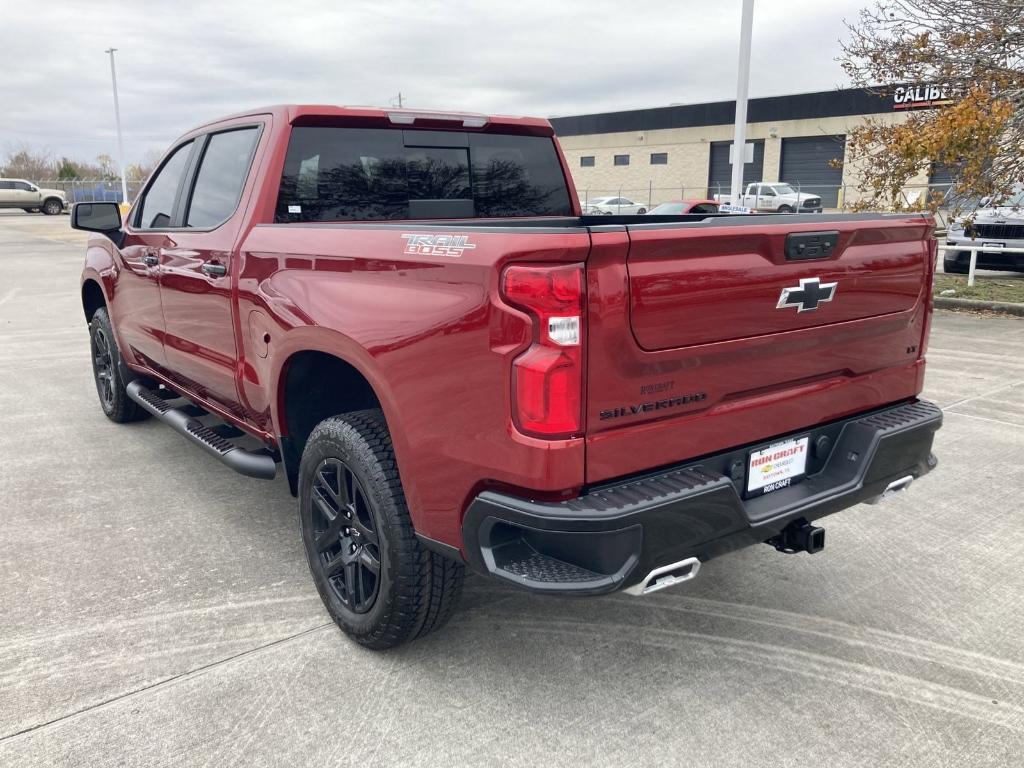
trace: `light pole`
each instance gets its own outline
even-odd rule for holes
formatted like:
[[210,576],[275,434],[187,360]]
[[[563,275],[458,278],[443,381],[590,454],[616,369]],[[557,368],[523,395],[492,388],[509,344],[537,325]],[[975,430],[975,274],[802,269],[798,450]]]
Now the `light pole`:
[[745,148],[748,92],[752,30],[753,0],[743,0],[738,67],[734,141],[732,152],[731,203],[738,206],[742,190],[743,171],[745,166]]
[[128,197],[125,166],[122,134],[119,111],[119,105],[115,66],[114,55],[116,48],[112,47],[104,51],[110,55],[110,61],[113,91],[114,107],[116,128],[118,145],[118,157],[120,169],[122,190],[122,203],[126,205],[129,203]]

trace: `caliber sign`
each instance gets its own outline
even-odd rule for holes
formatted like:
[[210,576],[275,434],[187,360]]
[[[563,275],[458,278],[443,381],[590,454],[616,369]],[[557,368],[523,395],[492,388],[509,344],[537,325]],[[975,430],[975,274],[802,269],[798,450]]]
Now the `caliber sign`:
[[930,84],[917,84],[919,85],[900,86],[895,89],[893,97],[893,103],[894,109],[905,109],[928,108],[943,106],[953,103],[949,86]]

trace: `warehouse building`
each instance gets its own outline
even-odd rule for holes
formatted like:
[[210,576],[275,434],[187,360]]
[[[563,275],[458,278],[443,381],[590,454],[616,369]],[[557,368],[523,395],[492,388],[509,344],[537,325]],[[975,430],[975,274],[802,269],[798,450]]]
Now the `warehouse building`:
[[[703,198],[730,191],[731,155],[735,101],[727,101],[555,118],[551,119],[565,152],[581,200],[616,194],[650,206],[671,199]],[[800,190],[822,196],[825,208],[838,208],[857,200],[857,167],[846,160],[849,133],[869,117],[885,121],[901,121],[909,109],[935,107],[949,102],[939,88],[928,85],[895,88],[888,94],[858,88],[753,99],[748,102],[747,149],[743,174],[744,184],[759,181],[787,183]],[[910,181],[907,195],[927,194],[928,185],[948,185],[948,173],[935,168]]]

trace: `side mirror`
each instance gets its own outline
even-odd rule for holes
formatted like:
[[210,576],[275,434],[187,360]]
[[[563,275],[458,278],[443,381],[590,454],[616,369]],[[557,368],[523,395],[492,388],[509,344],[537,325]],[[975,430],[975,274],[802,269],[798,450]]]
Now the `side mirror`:
[[94,202],[90,203],[76,203],[72,209],[71,224],[72,228],[106,235],[119,246],[122,232],[122,222],[120,209],[117,203],[109,202]]
[[989,196],[983,196],[979,202],[979,207],[984,208],[989,206],[993,199]]

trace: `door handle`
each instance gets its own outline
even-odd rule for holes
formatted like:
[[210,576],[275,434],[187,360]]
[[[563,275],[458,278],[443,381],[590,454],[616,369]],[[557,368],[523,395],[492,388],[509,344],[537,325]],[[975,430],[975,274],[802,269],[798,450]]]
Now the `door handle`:
[[213,262],[205,262],[200,267],[201,271],[207,275],[213,277],[220,277],[227,274],[227,268],[225,265]]

